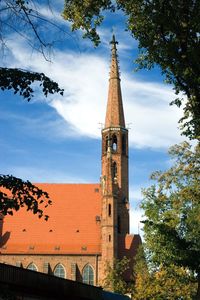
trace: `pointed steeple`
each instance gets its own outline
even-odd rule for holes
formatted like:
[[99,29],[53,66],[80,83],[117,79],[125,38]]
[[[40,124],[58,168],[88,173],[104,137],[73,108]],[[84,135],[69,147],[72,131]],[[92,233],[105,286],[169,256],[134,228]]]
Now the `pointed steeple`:
[[102,163],[101,184],[102,192],[101,232],[102,240],[102,270],[105,270],[108,261],[112,267],[114,259],[119,257],[121,244],[117,244],[121,237],[125,237],[129,232],[129,212],[128,201],[129,197],[128,188],[128,129],[125,128],[125,124],[120,83],[120,77],[117,56],[117,52],[115,36],[113,36],[111,43],[111,62],[109,84],[108,100],[105,123],[105,128],[102,129],[102,155],[101,159]]
[[105,128],[112,127],[120,127],[125,128],[125,124],[123,108],[121,90],[120,79],[118,62],[117,57],[117,50],[116,46],[118,43],[115,39],[115,38],[114,34],[111,43],[110,41],[111,47],[111,65],[110,70],[109,87],[108,98],[106,115],[105,124]]

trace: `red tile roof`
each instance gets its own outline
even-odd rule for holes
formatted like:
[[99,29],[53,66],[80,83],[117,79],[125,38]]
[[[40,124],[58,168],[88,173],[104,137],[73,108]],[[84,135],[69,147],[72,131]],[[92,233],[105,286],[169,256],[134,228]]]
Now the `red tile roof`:
[[101,252],[101,241],[100,222],[96,221],[96,216],[101,216],[101,193],[99,184],[45,184],[35,184],[41,189],[48,192],[53,204],[45,210],[45,214],[49,215],[49,220],[40,219],[35,215],[23,208],[22,208],[12,216],[6,216],[3,223],[2,242],[1,254],[17,253],[58,254],[95,254]]

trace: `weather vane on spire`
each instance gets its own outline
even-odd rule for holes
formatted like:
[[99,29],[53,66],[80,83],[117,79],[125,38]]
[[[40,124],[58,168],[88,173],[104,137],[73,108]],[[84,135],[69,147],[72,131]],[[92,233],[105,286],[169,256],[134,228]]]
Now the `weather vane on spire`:
[[116,44],[118,44],[118,43],[115,39],[114,31],[112,28],[112,34],[113,32],[111,43],[110,41],[111,46],[112,44],[114,48],[116,48]]
[[[116,46],[118,43],[115,38],[115,37],[114,33],[113,33],[111,43],[110,41],[112,54],[113,59],[114,57],[117,58],[117,47]],[[112,28],[112,32],[114,31]]]

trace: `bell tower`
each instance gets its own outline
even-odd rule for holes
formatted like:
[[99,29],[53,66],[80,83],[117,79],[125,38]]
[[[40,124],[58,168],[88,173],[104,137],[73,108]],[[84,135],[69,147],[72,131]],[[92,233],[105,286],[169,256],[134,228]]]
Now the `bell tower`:
[[102,194],[102,220],[101,224],[102,228],[102,260],[112,263],[113,259],[118,257],[118,236],[122,235],[124,236],[129,233],[129,212],[128,179],[128,131],[125,126],[125,122],[122,99],[118,61],[117,50],[116,46],[118,43],[113,35],[111,43],[111,60],[109,84],[108,98],[105,122],[105,126],[102,130],[102,174],[101,178]]

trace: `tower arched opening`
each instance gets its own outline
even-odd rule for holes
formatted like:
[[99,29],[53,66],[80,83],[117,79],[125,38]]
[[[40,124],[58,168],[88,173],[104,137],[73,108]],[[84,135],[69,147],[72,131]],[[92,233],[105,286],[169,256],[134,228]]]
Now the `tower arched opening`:
[[117,150],[117,136],[114,134],[112,137],[112,149],[115,153]]

